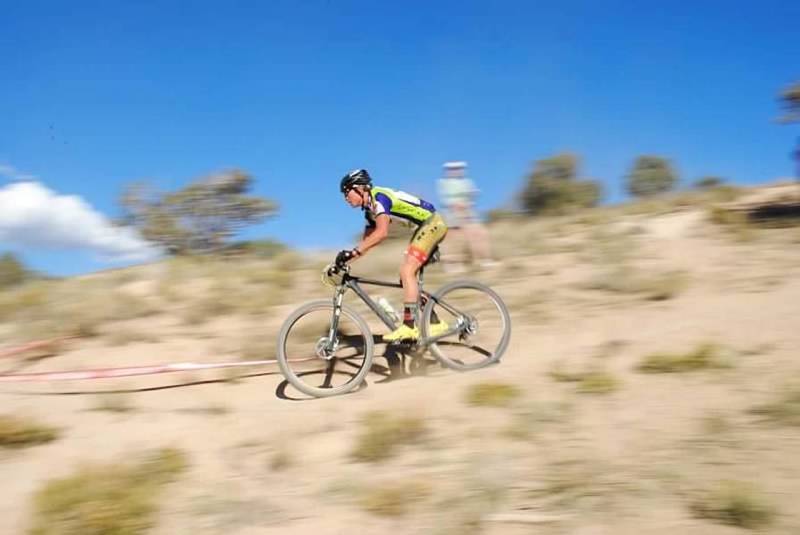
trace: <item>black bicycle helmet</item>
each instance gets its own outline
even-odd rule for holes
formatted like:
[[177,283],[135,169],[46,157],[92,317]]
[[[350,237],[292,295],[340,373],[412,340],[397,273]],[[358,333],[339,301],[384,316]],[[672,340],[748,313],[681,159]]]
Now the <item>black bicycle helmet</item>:
[[340,186],[340,192],[343,194],[353,187],[360,185],[371,186],[372,182],[371,178],[367,170],[363,169],[357,169],[348,173],[341,179]]

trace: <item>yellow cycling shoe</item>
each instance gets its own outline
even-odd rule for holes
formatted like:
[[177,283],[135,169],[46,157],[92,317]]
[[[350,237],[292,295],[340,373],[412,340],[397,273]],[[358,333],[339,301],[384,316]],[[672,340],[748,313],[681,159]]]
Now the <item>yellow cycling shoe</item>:
[[435,337],[443,334],[449,330],[450,326],[445,322],[442,321],[438,323],[432,323],[429,330],[431,337]]
[[412,328],[404,324],[403,324],[398,328],[390,333],[383,335],[383,341],[390,342],[395,342],[403,340],[417,340],[419,337],[419,332],[416,326]]

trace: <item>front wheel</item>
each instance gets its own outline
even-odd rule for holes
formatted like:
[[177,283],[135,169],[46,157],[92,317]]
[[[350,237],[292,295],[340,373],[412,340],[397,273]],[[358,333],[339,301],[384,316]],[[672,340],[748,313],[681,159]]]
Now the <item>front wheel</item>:
[[305,304],[292,313],[285,321],[278,336],[277,359],[282,375],[300,392],[313,397],[327,397],[346,393],[360,386],[370,371],[373,354],[373,339],[368,326],[358,314],[348,307],[342,306],[336,329],[331,338],[331,329],[334,319],[334,305],[329,299]]
[[424,307],[421,324],[423,338],[429,338],[437,335],[437,330],[452,333],[429,344],[430,351],[444,366],[459,370],[471,370],[481,368],[497,362],[505,351],[510,340],[511,328],[510,316],[506,307],[499,295],[486,285],[472,281],[457,281],[446,285],[432,294]]

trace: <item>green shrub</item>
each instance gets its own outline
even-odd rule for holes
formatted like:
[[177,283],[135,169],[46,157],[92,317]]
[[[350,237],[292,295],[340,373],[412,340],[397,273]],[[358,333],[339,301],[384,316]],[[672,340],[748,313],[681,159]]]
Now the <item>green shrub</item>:
[[750,529],[758,529],[770,525],[774,520],[776,515],[774,509],[753,485],[735,481],[722,481],[714,488],[706,492],[690,503],[690,509],[694,516],[714,521],[720,523]]
[[643,373],[679,373],[703,370],[727,368],[731,365],[722,359],[719,348],[712,344],[701,344],[691,351],[681,354],[657,353],[646,356],[637,366],[637,370]]
[[581,378],[577,386],[577,392],[587,394],[606,394],[611,393],[619,389],[620,384],[619,380],[609,373],[604,371],[592,371],[584,374]]
[[577,210],[596,206],[602,198],[602,189],[599,182],[590,180],[578,180],[579,158],[573,154],[567,153],[562,153],[537,161],[533,170],[527,179],[526,185],[519,195],[523,210],[529,213],[539,215],[555,215],[571,213]]
[[87,466],[76,471],[73,475],[50,481],[34,495],[34,515],[30,535],[142,535],[150,531],[155,524],[160,495],[164,485],[174,480],[188,466],[185,456],[180,450],[163,449],[145,457],[137,463],[115,463],[107,465]]
[[57,439],[60,433],[58,429],[16,416],[0,415],[0,447],[5,448],[22,448],[47,443]]
[[785,388],[778,395],[774,401],[757,406],[751,409],[751,413],[758,415],[770,422],[783,425],[796,426],[800,426],[800,386],[794,386]]
[[361,423],[361,431],[357,439],[352,455],[354,459],[360,462],[379,462],[390,458],[395,455],[397,446],[415,443],[424,438],[427,432],[424,421],[420,418],[409,416],[397,416],[385,411],[375,411],[366,414]]
[[405,515],[413,504],[426,498],[431,492],[429,485],[420,481],[411,480],[392,483],[365,489],[361,499],[362,508],[368,512],[379,516],[396,517]]
[[515,400],[521,396],[522,392],[515,386],[511,384],[488,382],[475,384],[470,386],[467,392],[467,402],[471,405],[475,406],[494,407],[504,407],[508,406]]
[[574,372],[565,371],[561,366],[556,366],[548,372],[552,379],[558,382],[571,382],[576,384],[577,392],[588,394],[606,394],[616,391],[620,386],[620,381],[610,373],[602,369],[596,369]]
[[669,160],[659,156],[645,155],[637,157],[627,177],[627,189],[630,194],[636,197],[647,197],[665,193],[671,191],[679,180]]
[[0,258],[0,289],[18,285],[26,281],[29,276],[28,272],[24,265],[11,253],[5,253]]

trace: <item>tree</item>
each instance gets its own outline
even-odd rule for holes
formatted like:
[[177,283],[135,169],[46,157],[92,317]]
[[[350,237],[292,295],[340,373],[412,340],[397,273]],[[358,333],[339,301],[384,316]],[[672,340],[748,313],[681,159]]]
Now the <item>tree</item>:
[[6,253],[0,256],[0,288],[5,288],[20,284],[26,280],[29,275],[28,271],[22,263],[11,253]]
[[235,233],[244,226],[257,223],[277,213],[277,205],[272,200],[248,195],[252,182],[252,176],[238,170],[232,170],[202,178],[175,192],[163,194],[156,191],[146,184],[138,183],[127,186],[120,198],[123,214],[121,223],[135,227],[144,238],[160,245],[173,254],[218,252]]
[[569,153],[562,153],[536,162],[533,170],[527,178],[527,183],[520,195],[520,200],[522,207],[525,212],[536,214],[563,214],[583,208],[596,206],[602,198],[602,192],[600,184],[596,181],[583,179],[577,180],[580,161],[576,155]]
[[783,90],[780,95],[780,100],[785,110],[785,115],[780,119],[784,122],[800,122],[800,81]]
[[637,157],[631,171],[627,176],[627,189],[630,194],[637,197],[646,197],[661,194],[671,191],[677,183],[678,178],[668,159],[657,156],[645,155]]

